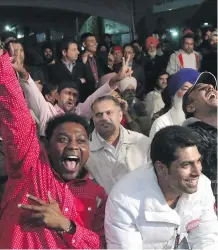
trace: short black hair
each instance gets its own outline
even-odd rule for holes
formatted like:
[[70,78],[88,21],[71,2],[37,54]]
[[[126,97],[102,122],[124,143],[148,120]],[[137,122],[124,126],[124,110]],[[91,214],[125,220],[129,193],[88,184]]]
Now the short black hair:
[[75,114],[65,114],[63,115],[57,116],[48,121],[45,132],[45,136],[48,142],[50,142],[52,135],[54,131],[59,125],[70,122],[75,123],[77,123],[84,127],[89,137],[90,129],[89,125],[86,119],[82,117]]
[[51,92],[57,89],[57,85],[55,85],[51,83],[47,83],[43,85],[42,93],[44,97],[49,94],[51,94]]
[[89,37],[95,37],[95,35],[93,33],[89,32],[85,33],[84,32],[81,36],[81,43],[85,42],[85,40]]
[[199,138],[196,132],[193,130],[187,127],[177,126],[168,126],[158,131],[155,135],[152,141],[150,154],[153,165],[158,161],[162,162],[164,164],[168,167],[170,166],[172,162],[176,160],[177,156],[176,155],[177,150],[180,148],[184,148],[188,147],[197,146],[199,142]]
[[113,101],[116,106],[120,108],[121,108],[121,107],[120,103],[118,99],[110,95],[105,95],[107,96],[103,96],[96,99],[91,106],[92,112],[93,110],[93,108],[95,104],[103,101]]
[[194,117],[194,113],[196,112],[188,112],[187,110],[187,106],[193,102],[193,100],[190,96],[190,94],[188,90],[184,95],[183,98],[183,103],[182,105],[183,111],[185,114],[186,119],[193,117]]
[[158,78],[163,75],[168,75],[169,77],[169,74],[165,71],[167,70],[165,70],[161,71],[158,75]]
[[138,43],[141,47],[142,46],[140,42],[138,41],[140,40],[133,40],[131,43],[132,47],[134,44],[134,43]]
[[69,48],[70,44],[73,44],[71,43],[78,45],[77,41],[73,39],[69,38],[64,38],[61,40],[60,47],[61,53],[64,49],[65,50],[67,51]]
[[23,45],[19,40],[15,39],[16,40],[12,40],[8,42],[4,45],[5,51],[6,49],[9,53],[10,51],[10,44],[18,44],[22,45],[23,48]]
[[17,40],[17,37],[15,33],[10,31],[4,31],[6,32],[2,32],[1,35],[1,41],[4,42],[9,38],[11,37]]
[[193,33],[188,33],[182,37],[182,44],[184,44],[185,39],[193,39],[195,42],[195,37]]
[[123,46],[123,51],[124,51],[126,47],[130,47],[134,50],[132,51],[135,51],[134,46],[132,44],[128,43]]

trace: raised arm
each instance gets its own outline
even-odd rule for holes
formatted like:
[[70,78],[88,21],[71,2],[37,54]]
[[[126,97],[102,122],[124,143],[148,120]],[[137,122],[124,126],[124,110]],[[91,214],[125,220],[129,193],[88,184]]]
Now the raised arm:
[[47,123],[49,119],[56,115],[56,111],[54,107],[46,101],[41,93],[37,87],[35,83],[23,67],[22,71],[22,75],[23,77],[19,79],[21,85],[24,92],[25,96],[28,106],[34,113],[39,121],[40,131],[40,135],[44,135],[44,131]]
[[125,78],[131,76],[132,72],[131,68],[128,67],[129,63],[130,57],[125,61],[124,57],[123,60],[123,64],[121,69],[119,73],[117,74],[110,74],[111,76],[112,77],[108,79],[108,81],[103,84],[103,86],[96,90],[92,95],[88,97],[84,103],[79,103],[76,109],[76,113],[85,117],[88,119],[91,119],[92,115],[91,108],[92,103],[98,98],[109,94],[118,87],[120,81]]
[[8,54],[6,53],[2,55],[3,51],[0,51],[0,122],[0,128],[1,134],[3,141],[3,150],[5,155],[6,163],[6,167],[9,178],[15,178],[19,176],[27,174],[33,164],[37,159],[39,155],[40,148],[38,140],[36,133],[36,127],[26,103],[24,97],[23,93],[14,71]]

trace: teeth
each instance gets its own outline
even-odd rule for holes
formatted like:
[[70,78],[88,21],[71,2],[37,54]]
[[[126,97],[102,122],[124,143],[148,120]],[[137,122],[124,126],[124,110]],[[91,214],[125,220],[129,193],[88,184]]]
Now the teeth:
[[68,156],[64,159],[71,160],[78,160],[78,157],[74,156]]

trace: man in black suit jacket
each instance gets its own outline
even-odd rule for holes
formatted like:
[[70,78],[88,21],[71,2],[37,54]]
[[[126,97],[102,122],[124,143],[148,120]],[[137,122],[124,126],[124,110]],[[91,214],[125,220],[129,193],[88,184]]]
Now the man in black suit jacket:
[[81,57],[82,61],[85,66],[85,77],[86,81],[85,84],[80,85],[80,92],[81,96],[85,99],[89,96],[95,91],[99,84],[99,79],[103,74],[98,58],[96,57],[97,45],[96,37],[91,33],[86,33],[81,36],[81,40],[84,48],[85,48],[85,50]]
[[[69,39],[63,39],[60,46],[60,50],[59,61],[57,61],[54,65],[50,65],[47,67],[48,77],[51,82],[57,85],[64,81],[69,81],[76,82],[78,86],[79,87],[86,82],[85,77],[85,65],[77,60],[80,52],[78,51],[78,47],[77,43],[73,40]],[[79,98],[83,100],[83,97]]]

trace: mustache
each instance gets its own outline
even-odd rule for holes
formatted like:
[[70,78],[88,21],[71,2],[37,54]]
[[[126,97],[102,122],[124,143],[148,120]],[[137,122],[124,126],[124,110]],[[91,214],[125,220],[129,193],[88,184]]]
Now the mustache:
[[99,123],[101,124],[99,125],[113,125],[113,123],[108,121],[103,121]]

